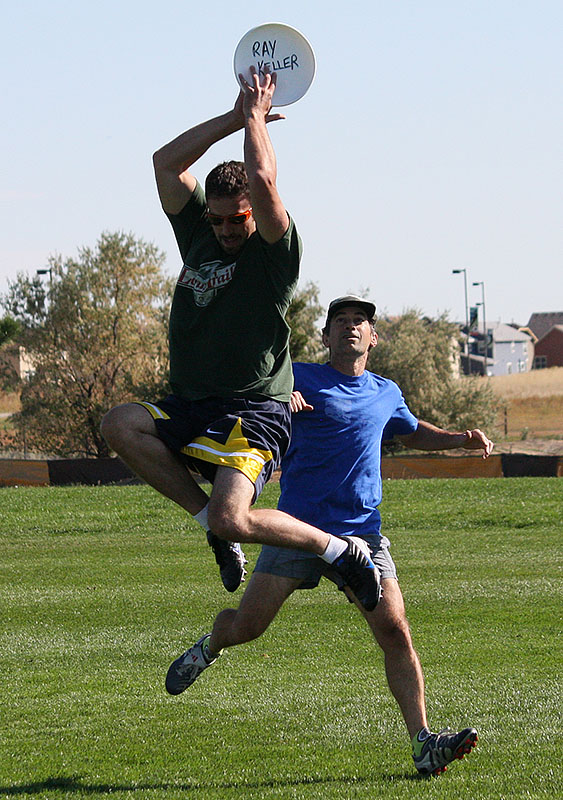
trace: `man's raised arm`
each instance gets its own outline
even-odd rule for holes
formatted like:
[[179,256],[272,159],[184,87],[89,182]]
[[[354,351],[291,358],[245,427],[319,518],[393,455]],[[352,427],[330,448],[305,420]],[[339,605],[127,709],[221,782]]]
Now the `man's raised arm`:
[[260,235],[269,243],[274,243],[283,237],[289,224],[288,215],[279,196],[276,185],[277,169],[275,153],[265,124],[276,119],[284,119],[282,114],[270,114],[276,79],[275,73],[260,76],[251,67],[251,82],[246,82],[241,75],[242,87],[241,107],[244,117],[245,136],[244,147],[244,160],[248,179],[254,218]]
[[245,126],[239,97],[233,109],[222,115],[202,123],[183,133],[154,153],[153,160],[158,191],[164,211],[171,214],[178,214],[189,200],[196,186],[196,179],[188,170],[213,144]]

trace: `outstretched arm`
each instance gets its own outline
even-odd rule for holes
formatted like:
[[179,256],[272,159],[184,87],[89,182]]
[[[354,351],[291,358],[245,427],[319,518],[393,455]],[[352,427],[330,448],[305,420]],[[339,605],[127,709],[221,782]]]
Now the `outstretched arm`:
[[460,433],[450,432],[436,427],[429,423],[420,420],[416,431],[411,434],[395,437],[407,447],[422,450],[441,450],[461,448],[469,450],[483,450],[483,458],[487,458],[492,452],[494,444],[481,430],[477,429]]
[[241,106],[245,121],[244,160],[249,184],[253,213],[259,234],[269,243],[276,243],[285,233],[289,224],[289,219],[278,193],[276,184],[277,170],[275,153],[265,124],[272,119],[282,119],[282,115],[270,113],[276,82],[276,73],[266,73],[260,77],[252,66],[250,83],[240,75],[242,86]]
[[238,99],[235,106],[231,111],[200,124],[183,133],[154,153],[153,160],[158,191],[164,211],[173,214],[179,213],[189,200],[196,186],[196,179],[189,171],[190,167],[215,143],[245,126]]

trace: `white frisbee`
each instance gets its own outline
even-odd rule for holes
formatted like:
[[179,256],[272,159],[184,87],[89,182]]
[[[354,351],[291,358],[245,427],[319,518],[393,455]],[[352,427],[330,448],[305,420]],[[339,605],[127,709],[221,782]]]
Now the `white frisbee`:
[[316,66],[314,52],[309,42],[298,30],[282,23],[266,23],[252,29],[245,34],[237,45],[234,55],[234,70],[236,78],[240,85],[239,73],[250,82],[250,67],[254,66],[258,73],[276,72],[277,80],[273,98],[273,106],[283,106],[291,104],[302,98],[309,88],[314,78]]

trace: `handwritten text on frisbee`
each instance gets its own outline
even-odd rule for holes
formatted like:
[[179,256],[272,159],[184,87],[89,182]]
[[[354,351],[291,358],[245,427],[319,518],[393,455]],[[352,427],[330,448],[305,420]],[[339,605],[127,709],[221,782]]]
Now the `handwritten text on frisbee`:
[[299,66],[297,59],[297,55],[294,53],[283,58],[275,59],[275,52],[277,40],[272,41],[268,40],[263,42],[257,41],[252,44],[252,54],[254,58],[262,56],[270,56],[271,61],[257,61],[257,69],[259,74],[263,74],[266,72],[279,71],[285,69],[293,69]]

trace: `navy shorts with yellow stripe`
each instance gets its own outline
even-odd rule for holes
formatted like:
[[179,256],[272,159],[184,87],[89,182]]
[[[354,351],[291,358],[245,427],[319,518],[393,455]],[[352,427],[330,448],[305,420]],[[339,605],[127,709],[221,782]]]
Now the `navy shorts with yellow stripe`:
[[241,471],[255,486],[254,500],[259,496],[265,484],[279,466],[289,444],[291,432],[291,413],[289,404],[274,400],[252,400],[241,398],[225,398],[213,397],[190,401],[175,395],[171,395],[157,402],[139,402],[153,417],[160,438],[171,450],[180,455],[187,465],[212,483],[218,466],[227,466]]

